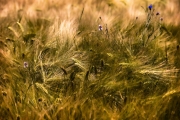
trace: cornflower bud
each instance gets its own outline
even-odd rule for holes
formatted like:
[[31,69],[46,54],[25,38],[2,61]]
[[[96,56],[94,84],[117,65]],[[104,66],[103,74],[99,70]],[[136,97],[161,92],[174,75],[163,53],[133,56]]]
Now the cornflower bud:
[[103,29],[101,25],[99,25],[99,31],[102,31]]
[[28,62],[24,62],[24,68],[27,68],[28,66]]

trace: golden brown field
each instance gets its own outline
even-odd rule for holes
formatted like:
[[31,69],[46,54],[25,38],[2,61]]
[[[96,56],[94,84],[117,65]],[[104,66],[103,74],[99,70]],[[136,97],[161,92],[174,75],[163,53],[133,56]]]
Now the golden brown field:
[[0,105],[0,120],[84,120],[180,120],[180,84],[179,80],[180,58],[180,51],[179,47],[180,41],[180,4],[179,0],[87,0],[1,0],[0,5]]

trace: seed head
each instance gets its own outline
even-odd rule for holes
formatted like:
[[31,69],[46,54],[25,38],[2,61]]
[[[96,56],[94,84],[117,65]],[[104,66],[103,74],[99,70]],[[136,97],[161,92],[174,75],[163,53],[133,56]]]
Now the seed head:
[[163,18],[161,16],[160,21],[163,21]]
[[18,115],[16,120],[20,120],[20,116]]
[[42,98],[40,98],[39,97],[38,102],[42,102]]
[[156,14],[157,16],[161,14],[159,13],[158,11]]
[[177,45],[177,50],[179,50],[179,45]]

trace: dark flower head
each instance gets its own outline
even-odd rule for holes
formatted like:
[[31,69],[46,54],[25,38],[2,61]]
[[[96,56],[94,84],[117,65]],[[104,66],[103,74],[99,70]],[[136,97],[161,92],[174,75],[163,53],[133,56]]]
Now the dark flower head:
[[101,25],[99,25],[99,31],[102,31],[103,29]]
[[27,68],[28,66],[28,62],[24,62],[24,68]]
[[153,7],[152,4],[148,6],[149,10],[152,10]]
[[40,98],[39,97],[38,102],[42,102],[42,98]]
[[7,92],[3,91],[2,90],[2,95],[5,96],[7,96]]
[[159,11],[158,13],[157,11],[156,15],[160,15]]
[[163,21],[163,18],[161,16],[160,21]]

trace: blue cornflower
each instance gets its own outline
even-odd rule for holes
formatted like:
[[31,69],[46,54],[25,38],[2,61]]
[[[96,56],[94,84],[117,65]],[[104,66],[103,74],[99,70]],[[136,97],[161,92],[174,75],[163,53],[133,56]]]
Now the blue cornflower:
[[153,6],[152,4],[148,6],[148,7],[150,11],[153,7]]

